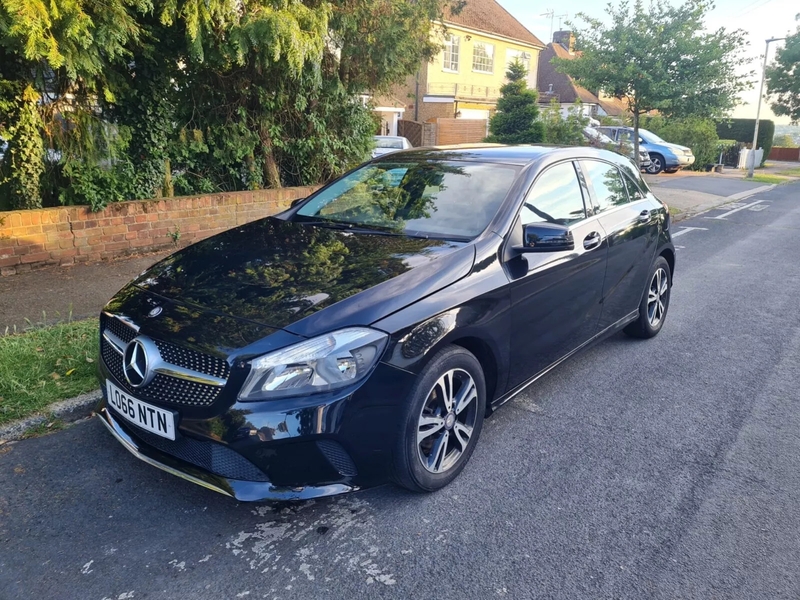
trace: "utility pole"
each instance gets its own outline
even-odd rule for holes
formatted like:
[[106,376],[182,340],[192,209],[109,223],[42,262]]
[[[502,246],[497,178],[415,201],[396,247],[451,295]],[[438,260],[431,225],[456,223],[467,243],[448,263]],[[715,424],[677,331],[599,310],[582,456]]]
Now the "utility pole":
[[765,74],[768,60],[769,44],[772,42],[785,40],[787,38],[771,38],[766,40],[766,45],[761,77],[755,124],[753,141],[751,153],[751,159],[749,162],[747,178],[753,178],[755,166],[755,153],[757,148],[758,134],[759,130],[760,112],[761,105],[765,80]]

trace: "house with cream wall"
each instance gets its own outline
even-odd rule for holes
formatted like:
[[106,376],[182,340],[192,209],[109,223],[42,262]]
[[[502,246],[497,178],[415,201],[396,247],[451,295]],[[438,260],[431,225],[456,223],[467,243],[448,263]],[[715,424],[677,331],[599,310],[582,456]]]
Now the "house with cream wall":
[[495,110],[497,100],[500,96],[500,88],[506,80],[505,74],[509,63],[518,58],[528,67],[528,86],[536,90],[539,53],[544,47],[543,43],[494,0],[469,0],[459,14],[447,14],[442,22],[435,22],[434,36],[445,47],[431,62],[422,64],[417,74],[409,78],[404,86],[394,92],[394,97],[406,102],[403,119],[424,122],[436,118],[488,119]]

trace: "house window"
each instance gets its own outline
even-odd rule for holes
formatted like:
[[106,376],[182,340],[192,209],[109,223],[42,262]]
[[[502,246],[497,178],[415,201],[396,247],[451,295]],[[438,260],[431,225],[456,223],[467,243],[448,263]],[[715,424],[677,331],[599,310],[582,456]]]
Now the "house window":
[[519,60],[524,66],[529,75],[530,73],[531,54],[528,52],[510,49],[507,52],[507,56],[506,61],[508,66],[516,60]]
[[443,70],[451,72],[458,72],[459,66],[459,58],[460,36],[450,35],[445,39],[443,59]]
[[493,72],[494,45],[477,41],[473,46],[473,71],[492,74]]

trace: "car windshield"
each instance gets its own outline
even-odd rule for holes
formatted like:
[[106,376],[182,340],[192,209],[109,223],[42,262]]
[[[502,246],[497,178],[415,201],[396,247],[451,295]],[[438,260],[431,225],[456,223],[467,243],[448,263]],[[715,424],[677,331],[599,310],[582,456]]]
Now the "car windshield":
[[383,229],[405,234],[448,239],[474,238],[485,229],[500,207],[519,171],[516,166],[427,159],[411,160],[406,159],[367,164],[352,172],[319,193],[299,209],[295,216],[312,217],[318,221]]
[[601,143],[608,144],[612,144],[613,140],[609,137],[600,131],[592,127],[588,126],[583,129],[585,135]]
[[394,138],[376,137],[375,140],[375,148],[399,149],[403,149],[403,144],[402,140],[398,138]]
[[643,129],[639,129],[640,136],[645,142],[650,143],[660,143],[662,144],[667,142],[655,134],[647,130]]

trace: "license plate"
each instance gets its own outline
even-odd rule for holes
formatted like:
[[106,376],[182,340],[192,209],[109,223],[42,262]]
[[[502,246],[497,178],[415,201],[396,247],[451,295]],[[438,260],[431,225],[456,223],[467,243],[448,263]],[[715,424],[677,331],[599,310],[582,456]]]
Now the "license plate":
[[133,397],[107,380],[107,393],[108,405],[118,414],[130,422],[157,435],[175,441],[175,426],[173,413],[141,401]]

